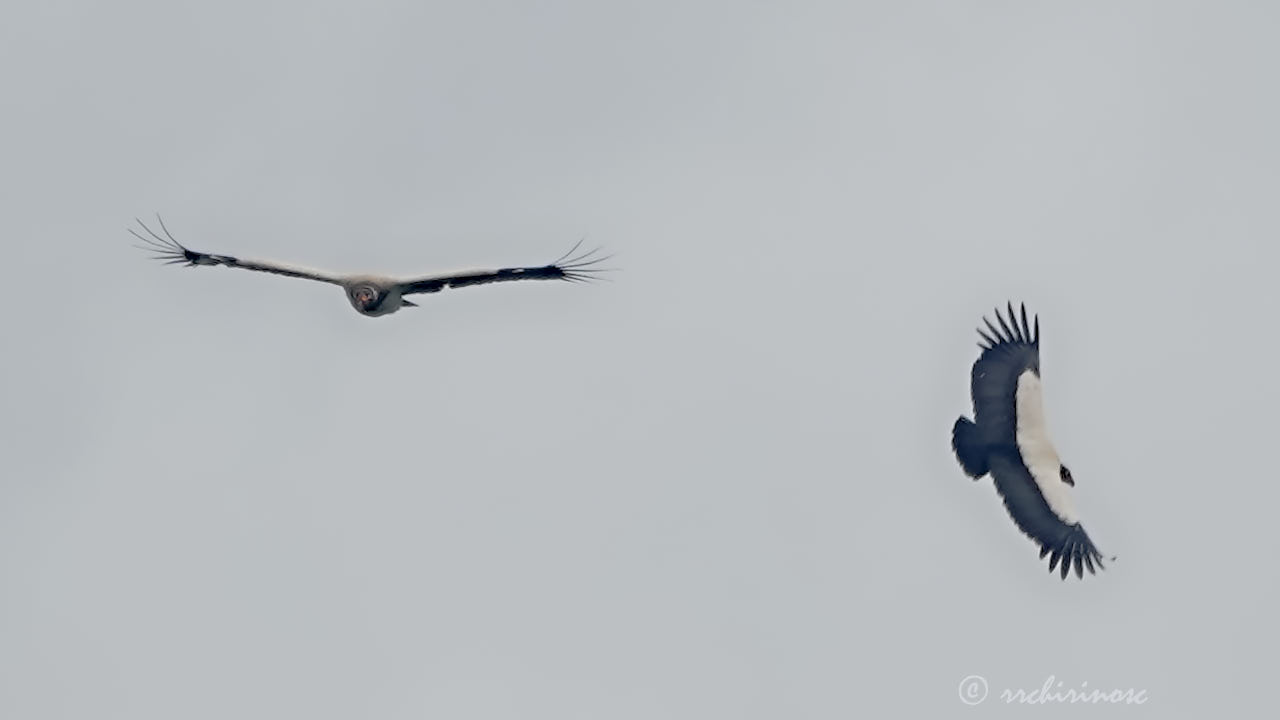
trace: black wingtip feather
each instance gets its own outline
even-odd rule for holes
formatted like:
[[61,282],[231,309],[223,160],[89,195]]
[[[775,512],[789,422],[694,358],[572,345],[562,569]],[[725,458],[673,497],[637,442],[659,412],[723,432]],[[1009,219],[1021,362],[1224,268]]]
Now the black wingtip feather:
[[1004,338],[1007,342],[1012,343],[1016,340],[1013,333],[1006,322],[998,307],[995,310],[996,318],[1004,333]]
[[1004,338],[1000,331],[996,329],[989,319],[984,316],[983,321],[992,334],[996,339],[992,342],[992,346],[998,345],[1004,342]]
[[1011,301],[1007,301],[1007,305],[1009,320],[1014,332],[1014,340],[1021,342],[1026,342],[1026,338],[1024,337],[1021,329],[1018,324],[1016,315]]
[[564,261],[575,253],[585,240],[585,237],[575,243],[568,251],[551,263],[554,266],[558,266]]

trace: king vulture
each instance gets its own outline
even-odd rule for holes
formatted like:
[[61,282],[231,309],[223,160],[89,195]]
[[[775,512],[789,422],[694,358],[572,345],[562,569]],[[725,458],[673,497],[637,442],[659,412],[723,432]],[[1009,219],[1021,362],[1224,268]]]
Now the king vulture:
[[984,317],[987,333],[980,328],[982,354],[972,367],[971,382],[974,422],[960,416],[952,428],[952,447],[964,472],[976,480],[990,473],[1007,510],[1018,528],[1040,546],[1040,558],[1050,555],[1049,572],[1060,566],[1064,581],[1073,565],[1078,578],[1086,567],[1092,575],[1102,566],[1102,556],[1080,523],[1070,495],[1075,483],[1068,469],[1063,466],[1047,432],[1041,388],[1038,315],[1029,326],[1025,304],[1021,307],[1020,325],[1009,302],[1007,322],[996,309],[998,329]]
[[405,295],[438,292],[446,288],[457,288],[490,283],[523,280],[559,280],[579,282],[595,279],[597,274],[608,270],[597,265],[608,258],[596,256],[598,249],[573,256],[581,242],[556,261],[543,266],[461,271],[410,278],[397,278],[360,274],[352,275],[332,273],[263,260],[252,260],[191,250],[174,239],[158,215],[157,220],[162,237],[141,221],[137,221],[145,235],[131,228],[129,232],[144,244],[138,248],[154,253],[153,257],[167,263],[189,266],[225,266],[323,282],[341,286],[354,309],[362,315],[376,317],[394,313],[402,307],[417,307]]

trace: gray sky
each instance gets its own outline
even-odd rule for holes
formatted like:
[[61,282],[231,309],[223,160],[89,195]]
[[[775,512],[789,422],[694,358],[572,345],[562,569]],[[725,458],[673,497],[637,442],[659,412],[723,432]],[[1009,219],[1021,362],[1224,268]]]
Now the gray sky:
[[[1146,706],[1035,708],[1040,717],[1254,717],[1273,702],[1278,590],[1275,446],[1278,179],[1277,9],[1258,3],[299,3],[68,2],[8,7],[0,31],[7,294],[0,422],[0,716],[7,718],[830,718],[1028,714],[997,699],[1002,688],[1038,689],[1051,674],[1068,687],[1146,689]],[[1118,561],[1085,582],[1057,580],[1008,519],[988,481],[967,481],[948,450],[950,423],[970,411],[967,384],[981,315],[1010,298],[1040,314],[1048,414],[1090,536]],[[442,293],[388,318],[360,318],[331,286],[242,272],[160,267],[132,248],[125,226],[156,211],[193,248],[344,270],[422,271],[549,262],[582,236],[619,253],[613,284],[518,283]],[[992,690],[977,712],[959,702],[958,683],[976,673]]]

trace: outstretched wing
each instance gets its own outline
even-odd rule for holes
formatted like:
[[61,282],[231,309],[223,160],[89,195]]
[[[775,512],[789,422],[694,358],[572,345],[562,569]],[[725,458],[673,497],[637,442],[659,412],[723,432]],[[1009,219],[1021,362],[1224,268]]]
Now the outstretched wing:
[[1034,321],[1034,326],[1029,325],[1025,305],[1021,306],[1021,325],[1010,302],[1008,306],[1008,323],[996,309],[996,317],[999,329],[984,317],[984,322],[990,334],[979,328],[978,332],[984,340],[983,352],[971,369],[971,391],[976,422],[986,444],[1007,444],[1013,441],[1017,425],[1015,398],[1019,377],[1029,369],[1039,375],[1039,338],[1038,315]]
[[399,285],[401,295],[438,292],[446,288],[457,288],[497,282],[524,280],[563,280],[573,282],[581,282],[598,279],[598,274],[612,269],[599,267],[599,263],[606,261],[613,256],[598,256],[599,248],[574,256],[582,242],[578,242],[570,251],[552,263],[544,266],[463,271],[402,281]]
[[174,239],[165,226],[158,214],[157,221],[164,236],[160,236],[139,219],[136,220],[146,236],[129,227],[129,232],[145,244],[135,247],[155,253],[154,258],[163,261],[167,264],[183,264],[189,266],[207,265],[212,266],[219,265],[306,279],[341,285],[341,278],[325,272],[268,261],[242,259],[231,256],[211,254],[194,251],[187,248]]
[[1102,555],[1079,522],[1067,524],[1051,509],[1025,465],[1009,452],[992,453],[989,460],[991,473],[996,488],[1009,514],[1019,529],[1039,545],[1041,559],[1050,554],[1049,571],[1053,571],[1061,563],[1061,575],[1064,580],[1073,565],[1079,578],[1086,567],[1091,574],[1096,574],[1095,567],[1103,570]]

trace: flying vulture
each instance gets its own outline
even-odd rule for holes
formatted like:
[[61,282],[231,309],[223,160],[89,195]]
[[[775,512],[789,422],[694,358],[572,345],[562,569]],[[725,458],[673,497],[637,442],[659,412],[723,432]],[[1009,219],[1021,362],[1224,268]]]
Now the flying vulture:
[[376,317],[394,313],[402,307],[417,307],[405,295],[439,292],[445,288],[455,288],[498,282],[522,280],[559,280],[578,282],[595,279],[596,275],[609,269],[598,267],[599,263],[608,259],[597,255],[599,248],[575,255],[582,241],[557,260],[545,266],[463,271],[405,279],[368,275],[341,275],[268,261],[243,259],[226,255],[217,255],[190,250],[174,239],[159,216],[156,216],[163,238],[139,219],[138,224],[145,235],[129,227],[129,232],[144,244],[135,247],[155,253],[153,257],[168,264],[182,264],[188,266],[226,266],[318,281],[341,286],[355,310],[365,316]]
[[1073,565],[1078,578],[1086,567],[1092,575],[1102,566],[1102,556],[1080,523],[1070,496],[1076,482],[1061,461],[1048,435],[1042,398],[1038,315],[1030,326],[1024,303],[1019,320],[1009,302],[1008,321],[996,310],[997,327],[984,317],[987,333],[978,328],[983,352],[973,366],[970,380],[975,421],[960,416],[952,428],[952,447],[964,472],[975,480],[990,474],[1007,510],[1018,528],[1040,546],[1040,558],[1050,555],[1049,572],[1060,566],[1064,581]]

